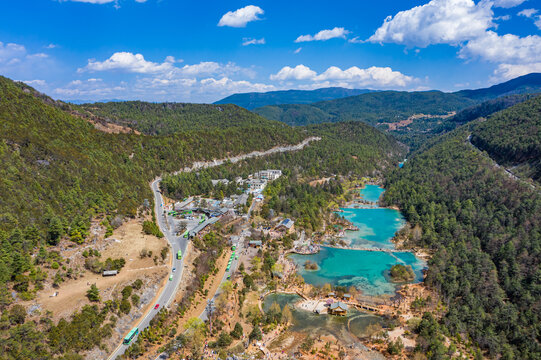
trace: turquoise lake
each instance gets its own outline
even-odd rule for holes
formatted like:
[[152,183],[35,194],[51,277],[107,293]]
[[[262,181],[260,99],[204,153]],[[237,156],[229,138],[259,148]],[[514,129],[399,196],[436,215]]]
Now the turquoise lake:
[[[422,271],[427,264],[410,252],[396,253],[390,253],[381,251],[368,251],[322,247],[319,253],[311,255],[291,255],[291,259],[298,265],[299,272],[307,283],[320,286],[326,283],[343,286],[354,286],[360,290],[366,295],[374,296],[392,294],[396,291],[396,285],[388,280],[387,273],[391,266],[397,264],[411,265],[415,273],[417,282],[423,280]],[[385,208],[373,207],[375,208],[344,208],[343,216],[359,228],[359,231],[347,232],[346,238],[351,241],[352,245],[370,248],[380,248],[393,249],[394,245],[391,241],[394,234],[406,223],[399,211]],[[360,191],[363,198],[368,201],[376,201],[385,190],[375,185],[368,185]],[[305,270],[303,265],[308,260],[314,262],[320,266],[318,270]]]
[[366,201],[377,203],[379,199],[385,190],[381,187],[376,185],[365,185],[365,187],[359,191],[362,198]]
[[377,208],[343,208],[339,215],[350,221],[359,228],[359,231],[347,231],[345,237],[353,246],[357,246],[369,248],[384,248],[393,249],[394,245],[391,241],[396,232],[404,226],[405,220],[399,211],[392,209],[375,207]]

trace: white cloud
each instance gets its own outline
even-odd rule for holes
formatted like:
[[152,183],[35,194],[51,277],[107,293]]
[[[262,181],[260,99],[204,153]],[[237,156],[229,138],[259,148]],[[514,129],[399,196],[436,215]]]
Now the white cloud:
[[[93,4],[102,4],[115,3],[117,7],[118,5],[118,0],[58,0],[61,2],[68,2],[66,1],[77,2]],[[143,3],[147,1],[148,0],[135,0],[135,2],[139,3]]]
[[493,19],[496,21],[500,20],[505,21],[507,21],[511,19],[511,16],[509,15],[504,15],[496,17]]
[[54,68],[54,62],[49,58],[47,54],[41,53],[29,53],[25,46],[19,44],[11,43],[3,44],[5,43],[0,42],[0,74],[17,79],[26,78],[35,79],[43,76],[44,73],[51,72]]
[[348,40],[349,43],[364,43],[367,42],[361,39],[358,36]]
[[218,26],[243,27],[245,27],[247,23],[255,20],[259,20],[261,19],[257,16],[265,13],[259,6],[249,5],[245,7],[238,9],[234,11],[230,11],[223,15],[219,21]]
[[128,52],[116,52],[108,59],[102,62],[92,59],[88,60],[88,63],[86,67],[78,69],[78,72],[91,71],[96,71],[119,70],[128,72],[148,74],[149,73],[156,73],[174,70],[173,64],[169,61],[166,61],[162,63],[156,63],[145,60],[143,54],[135,54]]
[[297,54],[301,52],[302,48],[303,47],[301,47],[297,48],[295,51],[294,49],[294,54]]
[[44,47],[47,49],[53,49],[58,47],[58,45],[51,43],[46,46]]
[[512,34],[508,34],[501,36],[492,31],[488,31],[483,35],[466,43],[459,53],[460,58],[479,57],[490,62],[503,63],[529,63],[533,60],[541,59],[541,37],[536,35],[532,35],[524,37],[520,37]]
[[251,38],[244,38],[243,41],[242,45],[244,46],[251,45],[255,45],[264,44],[266,43],[264,38],[259,39]]
[[488,1],[481,1],[477,5],[471,0],[433,0],[426,4],[408,10],[399,12],[394,16],[388,16],[381,27],[367,40],[371,42],[387,42],[419,47],[425,47],[432,44],[451,44],[456,45],[462,42],[483,34],[486,30],[494,25],[492,21],[493,13],[491,9],[492,3]]
[[36,80],[31,80],[21,81],[26,84],[34,87],[35,86],[44,86],[46,85],[46,81],[45,80],[35,79]]
[[518,15],[533,19],[534,19],[534,23],[541,31],[541,15],[537,15],[538,11],[539,10],[535,9],[529,8],[531,9],[525,9],[519,12]]
[[314,35],[302,35],[298,37],[295,41],[297,43],[301,42],[318,41],[325,41],[334,38],[346,38],[346,35],[350,33],[350,32],[342,27],[336,27],[330,30],[322,30]]
[[243,80],[237,81],[232,80],[226,77],[217,80],[213,78],[201,79],[200,84],[204,86],[200,90],[204,91],[209,90],[225,93],[248,92],[254,92],[252,91],[260,92],[271,91],[276,89],[273,85],[269,85],[260,83],[252,83],[248,81]]
[[496,7],[507,8],[511,8],[519,5],[526,1],[527,0],[494,0],[494,6]]
[[530,9],[525,9],[519,12],[518,11],[518,15],[523,16],[529,18],[530,18],[538,12],[538,10],[537,9],[529,8]]
[[304,65],[300,64],[293,68],[286,66],[284,67],[276,74],[271,75],[270,78],[272,80],[290,80],[288,79],[300,80],[313,79],[318,74],[312,70],[308,67]]
[[401,87],[405,87],[414,80],[414,78],[403,74],[397,71],[393,71],[390,67],[379,67],[373,66],[366,69],[361,69],[355,66],[354,66],[342,71],[339,67],[332,66],[314,79],[317,81],[328,81],[339,80],[361,85],[375,85],[379,87],[396,86]]
[[371,86],[380,88],[389,87],[404,87],[410,84],[417,79],[403,74],[397,71],[393,71],[390,67],[378,67],[374,66],[364,69],[354,66],[344,70],[336,66],[332,66],[322,73],[318,75],[315,71],[304,65],[298,65],[294,68],[287,66],[283,67],[279,72],[270,76],[270,80],[277,80],[281,81],[292,80],[304,80],[314,82],[307,87],[314,88],[326,86],[340,86],[344,87],[363,86]]
[[493,81],[507,80],[511,79],[534,72],[541,72],[541,62],[533,62],[535,63],[523,64],[500,64],[494,72]]
[[96,4],[104,4],[118,1],[116,0],[64,0],[67,1],[78,2]]

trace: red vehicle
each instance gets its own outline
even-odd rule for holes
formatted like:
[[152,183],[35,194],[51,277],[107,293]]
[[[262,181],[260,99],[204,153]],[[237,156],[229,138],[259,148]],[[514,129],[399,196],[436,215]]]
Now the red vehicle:
[[156,304],[154,308],[154,309],[158,309],[159,308],[159,304]]

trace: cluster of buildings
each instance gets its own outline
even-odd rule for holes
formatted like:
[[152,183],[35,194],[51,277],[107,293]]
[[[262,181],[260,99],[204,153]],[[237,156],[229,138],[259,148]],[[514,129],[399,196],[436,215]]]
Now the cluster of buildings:
[[[247,186],[247,193],[257,194],[262,192],[266,186],[268,182],[278,179],[282,174],[282,170],[266,169],[268,170],[263,170],[250,175],[245,179],[238,177],[234,180],[236,184],[240,186],[245,185]],[[227,179],[219,179],[215,180],[211,180],[213,187],[220,183],[226,185],[227,185],[231,182]]]

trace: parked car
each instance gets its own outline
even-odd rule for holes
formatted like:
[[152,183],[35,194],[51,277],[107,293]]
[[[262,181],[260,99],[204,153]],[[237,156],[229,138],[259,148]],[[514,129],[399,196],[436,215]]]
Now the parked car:
[[154,308],[154,309],[158,309],[160,305],[158,304],[156,304]]

